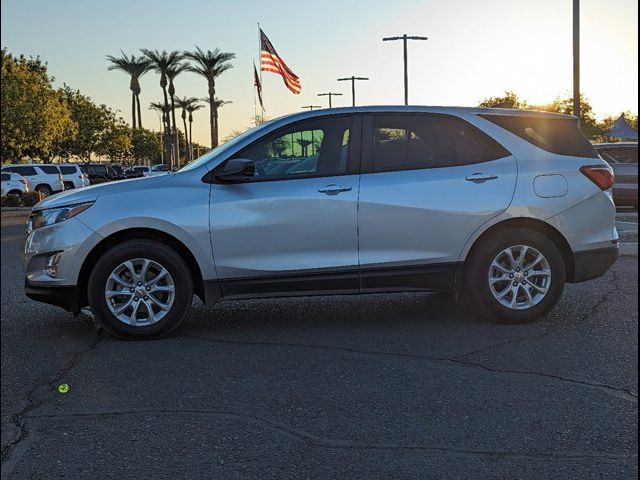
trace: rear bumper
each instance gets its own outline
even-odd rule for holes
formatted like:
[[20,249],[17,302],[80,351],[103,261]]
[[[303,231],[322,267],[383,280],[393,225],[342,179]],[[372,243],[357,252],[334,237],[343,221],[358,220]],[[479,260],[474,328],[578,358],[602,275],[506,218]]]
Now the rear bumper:
[[572,283],[576,283],[585,281],[599,277],[608,271],[611,266],[615,263],[619,256],[619,248],[617,244],[614,246],[592,250],[583,251],[574,253],[574,271],[573,278],[568,279]]
[[60,307],[72,313],[79,313],[84,303],[81,298],[80,289],[74,286],[66,286],[44,287],[31,285],[27,279],[25,279],[25,293],[28,298],[40,302],[49,304]]

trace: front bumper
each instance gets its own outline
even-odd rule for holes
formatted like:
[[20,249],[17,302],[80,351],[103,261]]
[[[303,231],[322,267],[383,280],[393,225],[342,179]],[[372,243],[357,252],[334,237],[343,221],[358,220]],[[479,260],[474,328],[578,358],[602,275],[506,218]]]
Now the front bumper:
[[27,278],[25,281],[25,293],[28,298],[40,302],[49,304],[60,307],[75,314],[79,313],[85,302],[78,287],[74,286],[51,286],[45,287],[32,285]]
[[574,274],[570,281],[576,283],[585,281],[599,277],[608,271],[611,266],[615,263],[619,256],[619,248],[617,244],[615,246],[578,252],[574,252]]

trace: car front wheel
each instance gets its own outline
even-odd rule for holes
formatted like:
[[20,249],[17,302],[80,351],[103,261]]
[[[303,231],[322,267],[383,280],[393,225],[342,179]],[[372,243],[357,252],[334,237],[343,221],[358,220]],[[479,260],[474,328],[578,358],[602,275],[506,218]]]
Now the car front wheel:
[[149,339],[162,337],[176,328],[182,321],[191,304],[193,293],[193,282],[191,272],[182,257],[170,247],[162,243],[148,240],[130,240],[114,246],[100,257],[90,275],[88,285],[88,296],[89,304],[96,318],[106,331],[117,337],[124,339]]
[[534,230],[518,228],[510,230],[502,230],[499,235],[493,235],[481,240],[471,253],[470,261],[467,271],[466,290],[478,306],[492,317],[503,323],[526,323],[534,321],[549,312],[557,303],[563,291],[566,279],[565,265],[560,251],[548,237]]

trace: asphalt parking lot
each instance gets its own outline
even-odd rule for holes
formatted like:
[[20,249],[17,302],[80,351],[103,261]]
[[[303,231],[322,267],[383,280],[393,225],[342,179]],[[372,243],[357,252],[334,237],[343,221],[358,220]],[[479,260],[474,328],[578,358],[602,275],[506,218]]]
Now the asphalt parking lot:
[[[211,309],[196,305],[175,335],[155,342],[121,342],[97,333],[86,319],[76,318],[62,310],[27,300],[22,291],[22,271],[18,257],[23,241],[25,212],[2,212],[2,478],[258,478],[263,479],[394,478],[499,479],[562,478],[637,478],[638,257],[623,256],[606,276],[594,281],[568,286],[558,308],[538,323],[522,326],[501,326],[482,320],[440,294],[405,294],[304,298],[220,303]],[[69,384],[68,393],[58,393],[59,384]]]

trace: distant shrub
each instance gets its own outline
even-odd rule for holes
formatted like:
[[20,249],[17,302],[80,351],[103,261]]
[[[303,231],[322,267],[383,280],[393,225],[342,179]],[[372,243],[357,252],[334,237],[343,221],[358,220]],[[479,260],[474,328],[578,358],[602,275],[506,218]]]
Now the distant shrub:
[[1,197],[0,196],[1,207],[17,207],[21,206],[21,199],[19,196],[15,195],[5,195]]
[[21,198],[21,202],[22,206],[29,207],[36,205],[41,199],[41,196],[39,192],[27,192],[29,193],[24,193]]
[[41,199],[40,192],[30,192],[28,193],[24,193],[20,196],[14,195],[7,195],[0,197],[0,201],[1,207],[31,207],[37,204]]

